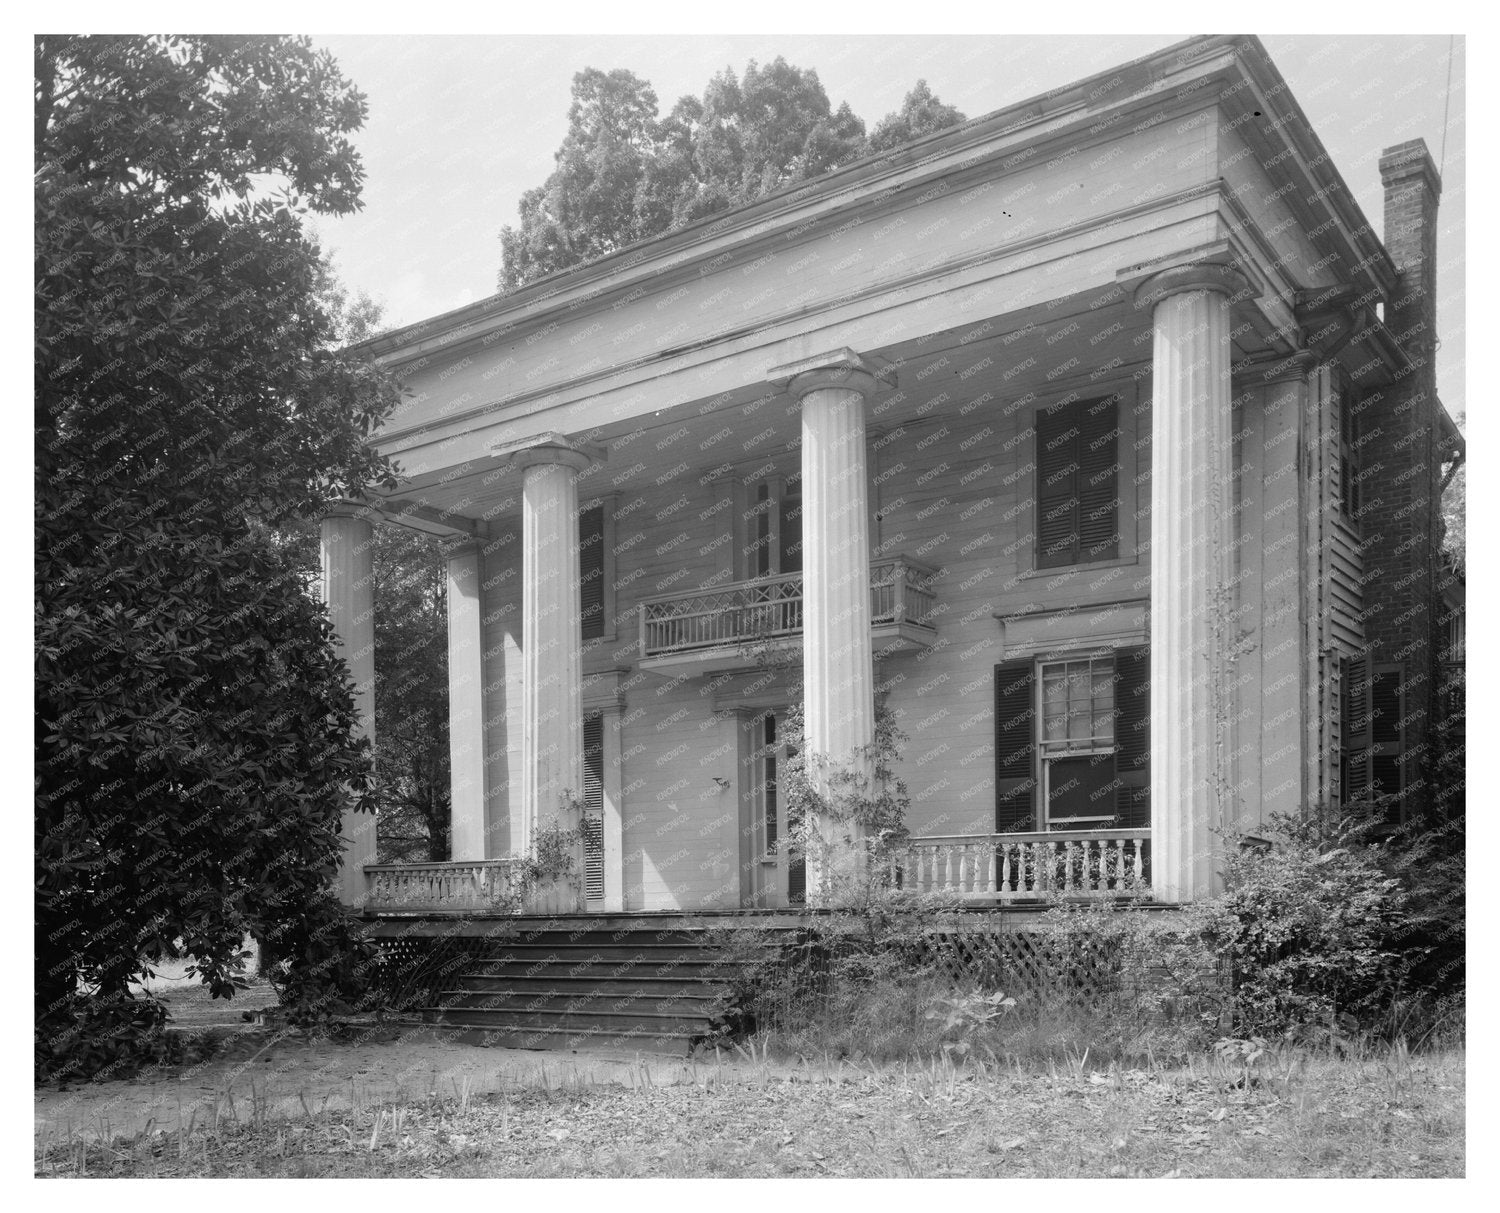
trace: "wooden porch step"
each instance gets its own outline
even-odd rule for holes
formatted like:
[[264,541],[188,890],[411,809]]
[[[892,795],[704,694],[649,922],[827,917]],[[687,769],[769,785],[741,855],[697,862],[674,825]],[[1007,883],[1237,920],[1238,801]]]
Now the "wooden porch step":
[[513,959],[473,959],[464,967],[463,976],[503,978],[524,978],[541,976],[628,980],[666,980],[692,982],[722,980],[728,975],[723,962],[706,960],[665,964],[633,959],[596,959],[591,952],[575,957],[561,956],[545,958]]
[[422,1009],[423,1017],[436,1026],[459,1026],[523,1032],[537,1029],[576,1032],[604,1031],[619,1035],[664,1035],[688,1039],[706,1034],[709,1028],[709,1020],[703,1016],[656,1014],[630,1010],[612,1011],[525,1011],[436,1006]]
[[480,1046],[543,1051],[560,1051],[584,1049],[599,1049],[686,1056],[695,1041],[701,1039],[701,1033],[619,1032],[602,1029],[544,1028],[512,1029],[441,1025],[446,1027],[445,1037],[455,1042]]
[[599,976],[550,974],[529,976],[478,974],[464,974],[455,978],[447,988],[456,993],[526,992],[530,994],[563,994],[574,997],[601,994],[619,997],[659,998],[669,996],[691,997],[712,1000],[724,987],[722,983],[645,977],[615,978],[609,974]]
[[678,944],[593,944],[585,943],[572,945],[514,944],[492,945],[492,958],[508,961],[552,961],[567,959],[573,962],[586,961],[631,961],[640,964],[712,964],[719,960],[720,954],[713,949],[700,945]]
[[536,945],[557,945],[571,947],[590,945],[618,946],[635,945],[688,946],[700,948],[712,946],[705,941],[704,932],[680,928],[653,929],[649,928],[611,929],[592,926],[569,929],[552,927],[506,931],[489,935],[489,941],[499,946]]
[[584,922],[575,927],[552,922],[464,939],[465,954],[427,998],[419,1013],[422,1021],[455,1032],[474,1033],[476,1042],[537,1049],[598,1047],[602,1044],[680,1053],[710,1033],[712,1013],[731,973],[715,934],[676,925],[604,928]]
[[671,1015],[682,1014],[706,1018],[711,1013],[715,1000],[712,995],[684,995],[676,992],[654,995],[643,995],[605,988],[594,992],[514,990],[445,990],[439,1003],[444,1009],[527,1011],[591,1012],[595,1010],[652,1015]]

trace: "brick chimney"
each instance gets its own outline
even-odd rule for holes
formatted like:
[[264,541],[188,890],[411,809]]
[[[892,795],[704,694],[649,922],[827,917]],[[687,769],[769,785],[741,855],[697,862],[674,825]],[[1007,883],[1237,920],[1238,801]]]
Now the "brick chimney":
[[1424,814],[1434,802],[1434,739],[1429,724],[1435,704],[1434,635],[1438,545],[1442,534],[1438,498],[1441,472],[1439,407],[1436,390],[1437,210],[1442,182],[1424,141],[1418,139],[1387,148],[1378,163],[1384,190],[1385,247],[1398,273],[1397,286],[1385,303],[1384,322],[1411,363],[1394,382],[1367,393],[1360,404],[1366,503],[1363,514],[1365,629],[1374,684],[1374,779],[1386,791],[1401,789],[1400,816],[1405,819]]
[[1384,244],[1400,275],[1400,284],[1384,321],[1413,361],[1429,394],[1435,390],[1437,209],[1441,190],[1440,176],[1423,139],[1416,139],[1387,148],[1378,161],[1384,192]]

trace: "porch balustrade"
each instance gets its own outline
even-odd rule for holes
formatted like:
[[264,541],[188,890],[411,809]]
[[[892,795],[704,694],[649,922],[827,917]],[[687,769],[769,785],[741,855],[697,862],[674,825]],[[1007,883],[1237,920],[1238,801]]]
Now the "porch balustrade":
[[969,902],[999,904],[1055,897],[1102,898],[1145,893],[1149,887],[1150,829],[915,837],[908,850],[894,861],[892,876],[901,887],[922,892],[955,895]]
[[[647,658],[702,649],[746,645],[798,636],[803,631],[803,582],[801,573],[791,573],[732,583],[715,589],[691,591],[648,599],[643,604],[642,656]],[[929,586],[934,570],[900,556],[871,563],[871,626],[908,625],[923,627],[936,599]]]
[[585,908],[577,881],[551,881],[528,888],[524,879],[525,861],[513,858],[478,861],[373,865],[364,867],[366,890],[364,910],[380,912],[496,913],[541,914],[582,912]]

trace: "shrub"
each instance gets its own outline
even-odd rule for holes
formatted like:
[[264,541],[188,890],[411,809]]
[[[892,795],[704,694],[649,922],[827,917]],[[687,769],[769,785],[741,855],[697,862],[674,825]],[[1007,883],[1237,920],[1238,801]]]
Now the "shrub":
[[1407,967],[1399,945],[1409,899],[1399,880],[1383,871],[1374,847],[1352,843],[1328,846],[1316,840],[1306,827],[1280,822],[1275,843],[1270,849],[1232,850],[1226,862],[1224,894],[1191,910],[1206,944],[1232,968],[1232,1014],[1238,1035],[1269,1035],[1313,1027],[1334,1031],[1373,1024],[1390,1004]]

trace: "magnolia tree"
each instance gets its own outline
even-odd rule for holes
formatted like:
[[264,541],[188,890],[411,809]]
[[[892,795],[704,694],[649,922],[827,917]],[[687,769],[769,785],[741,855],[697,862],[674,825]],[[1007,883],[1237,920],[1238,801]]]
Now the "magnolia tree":
[[284,960],[281,996],[301,1015],[314,1015],[353,985],[368,954],[332,894],[343,811],[372,807],[369,747],[355,739],[352,688],[326,619],[278,528],[390,474],[362,442],[393,401],[393,390],[370,368],[342,354],[321,292],[327,275],[301,218],[357,208],[363,171],[348,138],[364,121],[365,99],[305,39],[42,36],[35,41],[36,1045],[40,1073],[101,1072],[160,1047],[163,1012],[136,985],[168,951],[181,946],[216,997],[241,985],[242,940],[252,933]]

